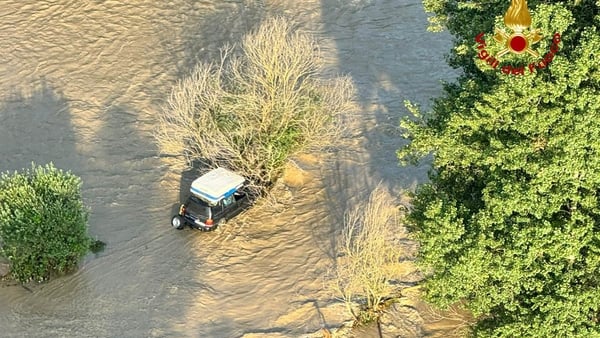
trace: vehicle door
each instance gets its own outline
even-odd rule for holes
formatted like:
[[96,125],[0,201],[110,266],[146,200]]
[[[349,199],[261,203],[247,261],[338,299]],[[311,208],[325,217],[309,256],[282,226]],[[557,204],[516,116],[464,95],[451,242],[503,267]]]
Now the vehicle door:
[[230,218],[237,206],[236,201],[233,195],[223,199],[220,203],[222,206],[223,217]]
[[222,201],[219,201],[217,204],[211,205],[212,218],[217,220],[223,217],[223,210]]

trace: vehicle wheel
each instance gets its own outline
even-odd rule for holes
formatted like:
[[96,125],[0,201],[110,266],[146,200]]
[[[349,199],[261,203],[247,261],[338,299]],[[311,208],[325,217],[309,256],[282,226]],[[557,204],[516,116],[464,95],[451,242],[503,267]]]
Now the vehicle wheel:
[[171,221],[171,223],[172,227],[178,230],[179,230],[183,229],[185,224],[184,223],[183,219],[178,215],[174,215]]

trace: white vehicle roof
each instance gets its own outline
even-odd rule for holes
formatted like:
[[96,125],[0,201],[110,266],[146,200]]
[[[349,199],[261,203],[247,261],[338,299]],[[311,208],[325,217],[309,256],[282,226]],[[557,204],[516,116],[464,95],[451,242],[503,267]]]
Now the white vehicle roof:
[[237,174],[224,168],[218,168],[210,171],[193,181],[190,190],[192,194],[210,203],[217,203],[222,199],[230,196],[242,186],[245,181],[244,177]]

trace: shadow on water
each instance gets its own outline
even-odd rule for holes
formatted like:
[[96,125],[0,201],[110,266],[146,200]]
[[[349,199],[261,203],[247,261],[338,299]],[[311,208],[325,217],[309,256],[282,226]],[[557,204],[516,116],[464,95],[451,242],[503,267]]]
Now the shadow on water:
[[[220,245],[227,235],[219,231],[207,233],[187,228],[181,231],[170,230],[173,236],[180,237],[184,246],[192,248],[194,252],[190,254],[190,261],[177,262],[179,270],[193,271],[193,274],[177,280],[183,290],[175,292],[187,292],[187,299],[174,305],[184,312],[174,316],[168,315],[171,319],[171,331],[189,336],[204,337],[236,337],[254,328],[246,317],[238,317],[230,315],[241,310],[235,305],[238,301],[240,290],[230,290],[228,286],[236,283],[235,276],[241,274],[238,270],[232,275],[228,274],[227,267],[213,267],[210,272],[203,269],[203,256],[212,261],[206,266],[212,266],[215,260],[220,261],[219,255],[225,255],[224,260],[245,260],[245,254]],[[180,79],[187,77],[199,62],[220,62],[220,49],[226,44],[232,45],[239,44],[245,35],[260,24],[267,15],[263,1],[243,0],[239,1],[215,2],[209,9],[197,7],[195,2],[189,2],[181,32],[177,40],[182,44],[175,48],[165,39],[159,39],[165,42],[164,49],[170,51],[169,57],[173,58],[172,64],[177,65],[176,77]],[[171,215],[164,219],[168,222],[171,216],[176,213],[179,206],[189,195],[192,181],[208,170],[199,163],[194,163],[182,171],[176,173],[179,181],[177,197],[180,199],[169,204]],[[231,292],[237,295],[227,304],[220,304]],[[210,274],[204,282],[203,274]],[[224,232],[233,230],[225,227]],[[158,32],[158,34],[166,34],[169,32]],[[234,226],[228,222],[227,227]],[[228,258],[231,254],[235,258]]]
[[[173,52],[169,54],[173,59],[172,64],[176,65],[178,80],[188,77],[196,65],[203,63],[219,63],[221,56],[221,49],[226,46],[234,46],[240,43],[249,32],[258,27],[267,15],[267,10],[263,2],[259,0],[236,0],[238,1],[216,2],[210,9],[191,1],[187,2],[186,17],[182,26],[181,35],[176,40],[181,42],[179,49],[170,45],[169,39],[159,39],[164,42],[163,49]],[[186,200],[190,193],[190,187],[193,180],[209,170],[199,161],[194,161],[183,170],[179,176],[179,200],[170,207],[173,214],[177,212],[180,204]]]
[[167,56],[170,60],[169,64],[175,65],[178,79],[187,77],[197,64],[203,62],[219,62],[221,49],[225,43],[232,45],[240,42],[246,33],[258,26],[266,16],[266,8],[263,1],[257,0],[237,0],[233,1],[216,1],[208,7],[206,3],[195,1],[186,1],[181,10],[184,14],[179,36],[172,36],[176,33],[162,30],[157,26],[156,33],[159,37],[161,46],[166,52]]
[[379,183],[394,196],[401,196],[403,192],[414,189],[417,185],[427,180],[428,162],[417,166],[401,167],[395,152],[406,143],[399,129],[399,120],[409,114],[403,104],[403,100],[410,100],[427,108],[431,99],[441,93],[441,81],[453,79],[453,71],[445,65],[443,56],[451,47],[449,36],[442,34],[431,34],[426,32],[427,20],[420,1],[357,0],[353,1],[331,0],[321,0],[321,17],[324,27],[324,39],[332,41],[334,50],[331,54],[338,55],[331,66],[337,73],[351,76],[357,90],[359,109],[354,134],[348,141],[349,146],[338,149],[332,159],[331,170],[325,176],[325,190],[332,219],[331,225],[331,246],[335,247],[345,214],[361,201],[365,201]]
[[190,194],[190,190],[193,180],[199,177],[204,173],[207,172],[207,168],[204,168],[201,163],[195,162],[193,164],[181,172],[180,178],[179,191],[179,201],[184,202]]
[[[171,88],[162,88],[163,72],[175,74],[175,78],[186,76],[197,61],[213,59],[224,41],[234,43],[264,19],[265,12],[261,1],[216,1],[212,9],[196,7],[208,2],[188,1],[182,5],[191,8],[189,13],[177,6],[172,11],[181,22],[181,34],[165,45],[169,56],[164,62],[178,70],[164,69],[143,58],[127,60],[132,63],[119,63],[130,55],[123,52],[123,58],[113,58],[109,67],[129,67],[138,62],[145,68],[155,66],[157,71],[136,78],[150,81],[132,85],[110,72],[104,80],[94,76],[106,58],[98,58],[100,64],[82,65],[78,59],[63,61],[82,73],[62,69],[61,60],[46,62],[44,53],[39,51],[41,61],[36,73],[54,72],[53,79],[64,78],[65,91],[76,97],[67,98],[53,82],[42,80],[28,87],[14,89],[0,104],[0,171],[29,167],[31,161],[42,163],[53,161],[57,167],[71,170],[82,178],[84,199],[91,208],[90,233],[107,243],[106,249],[94,258],[88,257],[79,271],[34,288],[32,294],[16,287],[0,290],[0,326],[8,336],[24,335],[34,337],[59,336],[128,336],[132,337],[195,336],[220,337],[235,336],[263,321],[260,307],[245,301],[257,300],[251,292],[236,303],[238,313],[250,306],[250,315],[245,320],[219,312],[221,304],[239,290],[220,286],[220,276],[207,276],[207,260],[216,246],[207,244],[201,233],[173,231],[169,225],[172,206],[179,195],[188,192],[186,173],[168,189],[161,184],[165,174],[150,132],[152,120],[147,118],[145,102],[156,102],[154,96],[164,90],[165,98]],[[120,35],[118,29],[129,18],[114,15],[118,22],[114,26],[116,41]],[[91,44],[88,55],[104,54]],[[98,40],[94,29],[89,29],[90,40]],[[95,84],[100,91],[86,92],[84,88],[94,88]],[[162,27],[158,20],[155,24],[159,32]],[[92,24],[96,18],[85,16]],[[126,52],[129,44],[122,43]],[[32,35],[41,35],[32,29]],[[229,273],[226,269],[217,273]]]
[[76,157],[75,138],[71,124],[68,100],[63,93],[56,89],[45,79],[41,78],[29,87],[24,88],[12,87],[2,99],[0,106],[0,172],[12,172],[16,170],[30,169],[32,164],[43,165],[53,162],[58,169],[71,170],[77,175],[81,175],[81,168]]
[[81,175],[81,160],[76,151],[76,140],[70,120],[70,109],[67,98],[43,78],[29,88],[21,88],[13,87],[0,105],[0,171],[17,170],[31,167],[31,163],[42,164],[53,162],[57,168],[72,170],[76,175]]
[[136,331],[129,331],[135,336],[161,336],[179,334],[178,324],[186,317],[188,307],[193,306],[193,295],[211,289],[203,281],[198,272],[204,267],[204,261],[196,251],[196,238],[187,233],[173,231],[169,224],[172,213],[171,208],[178,194],[166,190],[160,183],[164,174],[152,135],[138,131],[137,122],[141,113],[125,99],[116,96],[107,100],[102,109],[103,113],[101,127],[97,132],[93,153],[98,154],[95,171],[102,172],[101,179],[95,181],[95,192],[102,197],[104,202],[95,206],[98,222],[97,226],[106,234],[109,244],[101,270],[106,276],[94,276],[95,283],[104,283],[101,294],[111,303],[119,304],[123,298],[130,301],[109,311],[109,322],[124,329],[133,330],[131,322],[136,322]]
[[[198,277],[198,269],[203,266],[203,260],[193,252],[191,237],[172,232],[168,224],[170,213],[165,208],[159,185],[161,174],[155,148],[150,135],[140,133],[136,126],[138,112],[130,105],[117,99],[109,99],[97,116],[82,116],[73,112],[72,102],[43,78],[30,89],[14,88],[0,106],[0,170],[5,171],[29,167],[32,161],[41,164],[52,161],[59,168],[70,170],[82,178],[84,200],[91,209],[89,225],[91,235],[108,243],[106,249],[94,257],[88,257],[77,272],[31,287],[32,293],[13,286],[0,291],[0,325],[5,331],[32,336],[120,336],[125,333],[130,336],[162,336],[172,334],[170,327],[185,317],[191,294],[209,289]],[[82,121],[93,120],[93,128],[75,128],[74,118],[79,126],[84,125]]]
[[[85,172],[85,160],[77,151],[77,138],[71,121],[72,113],[68,98],[48,80],[41,78],[29,86],[13,87],[0,105],[0,171],[12,171],[31,167],[31,163],[44,164],[51,162],[58,168],[72,171],[75,175],[82,176]],[[36,325],[42,321],[46,322],[56,319],[62,319],[65,314],[60,312],[66,309],[71,301],[86,294],[91,290],[86,280],[76,277],[78,272],[66,276],[58,278],[42,285],[30,285],[28,289],[17,287],[10,287],[0,291],[0,301],[3,305],[0,309],[0,325],[5,333],[41,334]],[[43,301],[48,295],[45,291],[58,287],[66,280],[71,280],[70,285],[76,289],[62,298]],[[57,330],[48,330],[45,334],[61,332]],[[82,188],[85,190],[85,179]]]
[[[186,15],[181,32],[181,36],[176,40],[182,42],[179,48],[170,45],[169,39],[159,39],[164,42],[163,49],[176,52],[169,54],[174,60],[170,63],[176,65],[178,78],[180,79],[188,77],[196,65],[203,63],[219,63],[221,56],[221,49],[227,46],[234,46],[240,43],[247,34],[259,26],[267,16],[267,9],[263,1],[257,0],[236,0],[238,1],[217,2],[210,8],[204,7],[191,0],[187,4]],[[179,202],[183,202],[189,195],[190,187],[193,180],[210,169],[203,166],[200,161],[194,161],[181,172],[179,182]],[[176,212],[180,203],[176,203],[172,208]]]
[[[305,274],[311,276],[321,265],[321,255],[313,254],[309,248],[299,251],[309,257],[295,257],[296,251],[294,242],[287,245],[283,232],[290,231],[290,237],[303,235],[302,240],[309,238],[312,227],[304,226],[314,221],[315,229],[312,234],[315,241],[331,239],[329,227],[320,227],[322,220],[309,220],[303,215],[297,215],[301,220],[294,220],[284,226],[296,228],[292,230],[264,227],[260,224],[251,224],[252,228],[243,228],[246,224],[227,223],[222,232],[206,233],[191,231],[172,232],[189,240],[189,236],[196,237],[193,241],[197,243],[195,257],[206,257],[212,271],[203,271],[202,267],[196,269],[197,277],[194,283],[201,283],[203,288],[213,286],[216,290],[191,289],[189,298],[197,306],[188,306],[186,314],[182,318],[188,319],[189,327],[181,332],[190,332],[190,326],[194,335],[205,337],[238,337],[246,333],[255,333],[267,336],[279,333],[304,333],[305,326],[296,329],[276,322],[286,305],[279,304],[290,298],[290,292],[298,287],[299,293],[321,286],[305,281],[295,282],[307,278],[293,268],[310,270]],[[183,34],[183,49],[173,55],[181,60],[177,62],[179,79],[188,75],[197,62],[218,61],[220,49],[226,41],[230,44],[239,43],[246,34],[259,25],[267,16],[267,11],[260,2],[243,1],[241,7],[232,9],[232,2],[215,5],[215,9],[201,15],[189,15],[198,21],[187,22]],[[179,179],[179,202],[187,198],[192,180],[207,170],[195,165],[177,175]],[[312,317],[318,317],[319,325],[327,325],[318,305],[315,301],[315,310],[310,312]],[[305,205],[293,205],[300,210],[308,210],[309,214],[315,212],[314,201],[306,201]],[[335,249],[329,250],[327,246],[336,247],[328,243],[317,243],[329,256],[335,256]],[[295,311],[295,305],[289,304],[287,310]],[[172,212],[179,205],[170,204]],[[247,229],[251,229],[252,235],[247,235]],[[288,258],[286,246],[290,246]],[[276,302],[274,307],[268,302]],[[318,209],[319,216],[324,214]],[[260,215],[267,218],[272,215]],[[293,294],[292,298],[301,297]],[[283,284],[286,289],[281,290]],[[277,218],[274,212],[273,219]]]
[[[359,125],[359,134],[350,141],[360,143],[357,152],[339,151],[326,187],[328,198],[338,211],[333,214],[338,225],[343,222],[343,213],[350,210],[357,201],[364,201],[379,182],[394,196],[403,196],[403,192],[414,190],[418,184],[426,182],[430,164],[426,161],[417,166],[399,167],[396,151],[406,143],[399,129],[399,120],[409,114],[402,101],[409,100],[421,106],[426,110],[431,106],[431,99],[442,94],[442,81],[452,81],[458,74],[444,62],[444,55],[450,51],[452,38],[447,34],[434,34],[426,32],[427,22],[421,0],[394,1],[384,0],[321,0],[321,12],[326,38],[332,39],[338,62],[332,66],[340,73],[350,75],[357,89],[360,108]],[[414,242],[410,241],[402,244],[407,252],[415,252]]]
[[361,110],[361,135],[366,153],[367,177],[355,177],[367,185],[367,192],[372,190],[380,180],[395,196],[406,190],[413,190],[418,184],[427,180],[428,162],[418,166],[400,167],[395,153],[405,142],[398,127],[400,119],[409,114],[403,104],[403,100],[410,100],[427,108],[431,99],[441,93],[441,80],[452,80],[454,72],[444,63],[444,56],[451,48],[449,35],[426,33],[427,21],[420,1],[359,0],[355,1],[321,0],[325,34],[333,40],[338,56],[337,69],[341,74],[350,74],[358,90]]

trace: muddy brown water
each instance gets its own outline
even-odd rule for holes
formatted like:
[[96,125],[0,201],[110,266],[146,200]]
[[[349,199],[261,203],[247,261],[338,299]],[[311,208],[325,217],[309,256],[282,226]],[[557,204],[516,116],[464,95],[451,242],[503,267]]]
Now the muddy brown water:
[[[426,18],[420,2],[392,0],[150,1],[145,0],[25,1],[3,0],[0,11],[0,171],[13,170],[49,161],[82,177],[84,199],[91,209],[90,234],[108,243],[104,252],[86,258],[78,272],[26,290],[18,286],[0,287],[0,337],[238,337],[248,334],[299,336],[336,323],[319,312],[335,301],[323,286],[337,243],[336,230],[345,209],[365,196],[380,181],[396,196],[425,179],[427,166],[399,168],[394,152],[402,143],[397,127],[399,117],[407,113],[401,102],[406,98],[427,106],[429,99],[441,93],[441,79],[451,80],[456,74],[445,65],[443,57],[451,45],[448,35],[426,33]],[[174,230],[168,227],[173,205],[178,202],[184,181],[167,160],[159,158],[151,135],[156,117],[176,80],[185,76],[196,62],[217,57],[219,45],[234,43],[269,15],[285,14],[319,38],[330,72],[349,74],[358,88],[360,111],[342,148],[300,163],[313,179],[302,187],[290,190],[284,206],[264,207],[212,234]]]

